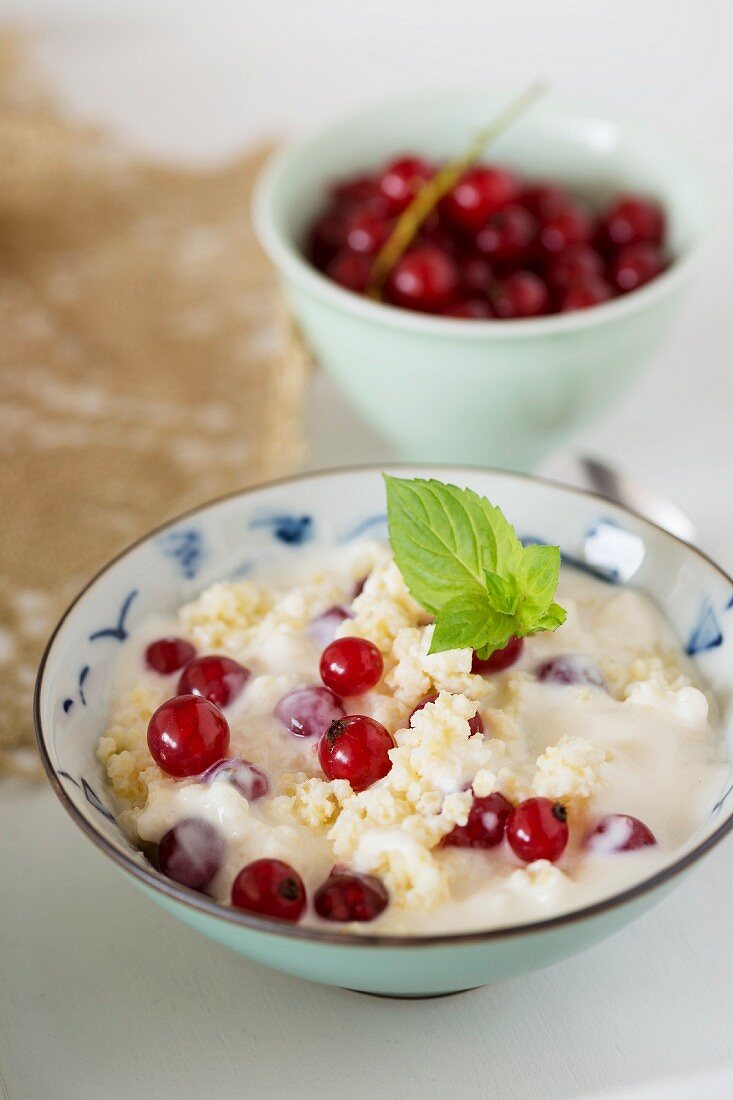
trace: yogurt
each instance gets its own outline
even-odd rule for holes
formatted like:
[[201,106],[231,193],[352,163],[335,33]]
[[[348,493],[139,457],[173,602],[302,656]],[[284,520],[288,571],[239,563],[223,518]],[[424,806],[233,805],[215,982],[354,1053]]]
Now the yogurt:
[[[245,866],[262,858],[283,861],[298,873],[311,900],[334,867],[377,878],[388,890],[389,905],[371,922],[328,923],[308,904],[302,923],[382,934],[456,933],[524,923],[579,909],[623,890],[671,863],[692,843],[729,772],[720,747],[715,700],[703,690],[663,614],[646,596],[563,566],[557,598],[569,613],[561,629],[527,638],[516,662],[500,672],[473,673],[470,649],[429,655],[432,623],[411,597],[386,547],[366,540],[324,555],[317,569],[300,566],[300,575],[213,585],[170,620],[150,619],[125,643],[114,686],[109,726],[99,741],[98,754],[119,804],[120,823],[136,841],[156,845],[174,825],[193,818],[213,825],[223,841],[223,855],[205,892],[229,906],[234,879]],[[251,798],[228,777],[174,779],[159,768],[147,748],[147,726],[155,708],[176,694],[177,673],[166,675],[145,666],[148,643],[167,634],[189,641],[198,655],[219,654],[235,659],[252,673],[243,690],[223,710],[231,731],[228,755],[249,761],[267,776],[268,792]],[[284,695],[302,685],[320,685],[319,658],[329,635],[366,638],[380,650],[384,665],[381,680],[362,696],[344,700],[345,713],[366,715],[384,726],[394,739],[388,774],[357,794],[345,779],[326,779],[318,762],[319,736],[295,736],[274,713]],[[451,847],[451,831],[465,825],[474,800],[499,792],[514,805],[535,798],[549,799],[566,811],[570,839],[559,860],[521,861],[505,841],[489,849]],[[615,813],[637,817],[656,837],[656,844],[623,852],[611,841],[588,846],[585,840],[600,820]]]

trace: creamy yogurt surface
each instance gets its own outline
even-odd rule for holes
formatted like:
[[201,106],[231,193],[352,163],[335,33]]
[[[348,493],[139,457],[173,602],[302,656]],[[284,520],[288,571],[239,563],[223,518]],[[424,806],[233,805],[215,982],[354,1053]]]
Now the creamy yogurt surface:
[[[717,733],[715,701],[703,690],[662,613],[646,596],[563,566],[557,597],[569,614],[562,628],[527,638],[519,660],[503,672],[472,674],[472,651],[458,649],[429,656],[432,622],[410,595],[387,547],[363,540],[322,554],[319,562],[300,554],[298,567],[286,576],[214,584],[170,619],[150,619],[125,644],[116,675],[109,723],[97,750],[118,803],[121,824],[136,841],[156,844],[176,823],[195,817],[213,825],[223,840],[223,860],[206,893],[229,906],[234,878],[251,861],[272,857],[288,863],[301,875],[310,899],[335,865],[378,877],[389,893],[388,907],[372,922],[336,924],[320,918],[309,903],[302,924],[378,934],[433,934],[481,930],[544,919],[594,903],[636,883],[670,863],[694,839],[728,774]],[[247,685],[224,711],[231,732],[227,756],[243,758],[267,772],[269,793],[250,801],[225,778],[207,782],[169,777],[154,762],[145,740],[151,713],[175,694],[179,673],[164,676],[145,666],[144,653],[151,640],[172,635],[189,640],[199,656],[223,653],[251,670]],[[320,685],[320,654],[335,625],[335,635],[368,638],[382,653],[385,673],[372,691],[345,701],[346,713],[372,716],[395,740],[389,774],[358,794],[343,780],[327,781],[318,762],[318,737],[295,737],[274,715],[279,700],[298,685]],[[455,827],[464,825],[474,797],[484,797],[498,791],[514,804],[539,795],[561,803],[567,810],[570,842],[558,861],[522,862],[505,841],[490,850],[449,847],[441,843]],[[587,848],[586,837],[606,814],[634,815],[654,833],[656,845],[623,852]],[[562,655],[589,670],[601,683],[557,683],[537,677],[541,664]],[[349,614],[339,622],[318,617],[336,605]],[[478,712],[485,732],[473,734],[468,723]],[[414,714],[416,705],[437,696]]]

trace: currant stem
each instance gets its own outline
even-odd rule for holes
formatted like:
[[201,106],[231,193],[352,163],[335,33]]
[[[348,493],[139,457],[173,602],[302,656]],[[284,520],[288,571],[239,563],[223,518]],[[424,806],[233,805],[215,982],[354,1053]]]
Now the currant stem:
[[513,101],[486,127],[478,132],[465,153],[442,168],[418,190],[414,198],[398,219],[388,239],[377,254],[372,270],[367,296],[380,300],[381,288],[390,271],[401,257],[415,236],[420,227],[442,198],[452,190],[461,175],[481,157],[489,145],[542,95],[547,91],[547,84],[541,81],[532,85]]

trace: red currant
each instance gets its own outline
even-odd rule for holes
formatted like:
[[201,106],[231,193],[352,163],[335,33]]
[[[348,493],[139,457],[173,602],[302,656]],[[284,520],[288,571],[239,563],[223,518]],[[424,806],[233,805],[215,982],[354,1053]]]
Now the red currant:
[[613,298],[613,290],[606,281],[598,276],[587,276],[572,283],[561,293],[558,303],[558,312],[569,312],[587,308],[601,304]]
[[386,908],[389,902],[389,895],[383,883],[375,876],[344,871],[332,872],[328,879],[320,886],[314,897],[314,907],[319,916],[327,920],[342,922],[353,921],[371,921],[380,915]]
[[216,781],[227,781],[245,798],[250,802],[267,795],[270,789],[268,774],[261,768],[241,758],[227,758],[218,762],[204,772],[200,777],[200,781],[207,784]]
[[426,180],[430,179],[434,171],[428,163],[418,157],[403,157],[391,162],[379,178],[379,185],[380,193],[388,200],[390,212],[396,214],[405,209]]
[[[527,184],[505,169],[476,164],[463,173],[452,189],[419,225],[412,247],[396,261],[383,286],[384,302],[406,309],[465,320],[516,319],[585,309],[642,286],[664,269],[665,212],[655,200],[632,194],[617,196],[597,218],[562,186],[544,181]],[[329,203],[312,226],[305,251],[315,266],[340,286],[357,294],[369,293],[374,257],[389,237],[396,220],[437,168],[418,156],[401,155],[373,175],[353,176],[331,187]]]
[[486,298],[466,298],[442,311],[442,316],[464,319],[487,319],[493,316],[492,310]]
[[467,822],[464,826],[456,825],[441,841],[440,847],[454,847],[490,849],[500,844],[504,837],[508,818],[512,810],[512,803],[499,792],[495,792],[487,796],[479,798],[474,796]]
[[457,256],[459,249],[459,243],[456,239],[450,227],[446,227],[440,214],[434,211],[422,224],[418,232],[419,239],[436,247],[442,251],[452,256]]
[[208,886],[220,869],[224,854],[224,842],[214,826],[201,819],[189,818],[180,821],[165,833],[158,845],[158,861],[161,871],[170,878],[193,889],[201,890]]
[[506,824],[506,835],[511,848],[518,857],[528,863],[542,859],[553,862],[560,858],[568,842],[567,811],[561,803],[540,797],[535,797],[522,802],[511,811]]
[[438,312],[453,303],[459,293],[460,281],[458,268],[453,258],[442,250],[433,245],[423,243],[407,253],[395,264],[385,283],[385,296],[392,304],[423,312]]
[[491,303],[497,318],[508,319],[524,318],[541,315],[546,312],[549,301],[547,287],[540,277],[529,271],[519,270],[509,276],[495,287],[491,295]]
[[468,256],[459,261],[459,268],[462,288],[469,297],[485,297],[494,277],[492,268],[488,261],[482,256]]
[[323,270],[345,244],[345,222],[342,213],[328,212],[318,219],[311,231],[307,249],[308,254],[311,260],[316,267]]
[[145,661],[149,668],[164,675],[172,673],[180,669],[195,656],[195,649],[191,643],[183,639],[175,637],[163,637],[149,644],[145,651]]
[[365,639],[357,637],[342,637],[330,643],[323,652],[320,663],[320,674],[325,686],[341,698],[362,694],[375,686],[381,678],[383,670],[383,659],[381,653],[373,643]]
[[663,239],[665,230],[665,220],[663,210],[654,200],[628,195],[617,198],[605,213],[601,223],[601,235],[607,246],[613,248],[645,242],[660,245]]
[[231,703],[241,692],[251,675],[247,669],[234,660],[225,656],[212,655],[193,659],[185,667],[179,680],[177,689],[179,694],[192,694],[200,696],[219,707],[224,707]]
[[[472,734],[483,734],[484,727],[481,715],[477,712],[469,721],[469,727]],[[408,721],[408,725],[411,725],[413,716],[420,711],[429,703],[434,703],[439,695],[435,693],[428,696],[415,706],[410,715]]]
[[334,722],[322,736],[318,746],[319,763],[328,780],[347,779],[356,792],[366,789],[389,772],[392,764],[387,752],[395,746],[393,740],[385,727],[368,716],[352,715]]
[[346,620],[353,617],[352,613],[345,608],[338,606],[333,606],[311,620],[309,627],[309,632],[315,643],[321,647],[327,646],[335,637],[336,629]]
[[629,245],[619,250],[610,262],[608,274],[611,282],[619,292],[624,293],[635,290],[644,285],[660,274],[664,266],[661,254],[655,245],[643,242]]
[[346,289],[358,293],[366,292],[371,277],[372,261],[370,257],[347,250],[340,250],[327,264],[325,268],[325,274],[331,279]]
[[656,845],[656,838],[649,828],[638,819],[630,815],[620,814],[609,814],[602,819],[589,834],[584,842],[587,849],[599,854],[606,854],[630,851],[643,847]]
[[368,581],[369,574],[366,574],[354,584],[354,587],[352,595],[352,600],[355,600],[363,592],[367,579]]
[[554,217],[573,204],[567,191],[555,184],[533,184],[520,192],[518,200],[536,218],[542,222],[546,221]]
[[569,286],[587,278],[602,276],[604,266],[604,262],[599,253],[588,244],[578,243],[567,247],[550,261],[547,273],[549,283],[555,290],[566,290]]
[[331,194],[336,203],[346,208],[371,203],[380,197],[379,183],[370,175],[359,175],[347,179],[334,185],[331,189]]
[[575,206],[569,206],[545,221],[541,226],[539,234],[539,243],[544,252],[551,256],[558,255],[571,245],[589,242],[592,235],[593,226],[591,220],[582,208]]
[[566,685],[583,685],[605,687],[604,680],[597,666],[588,658],[582,656],[568,655],[562,655],[545,660],[535,670],[535,674],[540,681]]
[[198,775],[225,756],[229,745],[230,731],[226,719],[216,706],[200,696],[187,694],[178,696],[162,704],[152,715],[148,726],[147,741],[152,757],[162,770],[175,777],[182,777]]
[[367,209],[357,209],[347,217],[345,227],[346,246],[354,252],[373,256],[386,241],[390,233],[390,223],[384,218]]
[[237,908],[291,922],[297,922],[304,912],[307,902],[306,892],[302,879],[290,865],[277,859],[260,859],[245,866],[238,874],[232,886],[232,905]]
[[521,263],[529,257],[537,230],[537,224],[532,215],[523,207],[517,204],[510,204],[494,214],[477,233],[475,239],[475,247],[482,254],[500,264]]
[[452,191],[442,202],[441,208],[449,220],[461,229],[475,232],[486,222],[489,217],[515,199],[518,192],[518,184],[514,175],[504,169],[481,166],[477,166],[468,170],[459,180]]
[[520,659],[524,646],[524,638],[513,636],[503,648],[496,650],[487,659],[480,659],[474,651],[472,662],[471,673],[483,675],[501,671],[510,667]]
[[284,727],[292,734],[299,737],[320,736],[328,729],[333,722],[346,716],[342,701],[327,688],[313,685],[297,688],[282,697],[275,708],[275,715]]

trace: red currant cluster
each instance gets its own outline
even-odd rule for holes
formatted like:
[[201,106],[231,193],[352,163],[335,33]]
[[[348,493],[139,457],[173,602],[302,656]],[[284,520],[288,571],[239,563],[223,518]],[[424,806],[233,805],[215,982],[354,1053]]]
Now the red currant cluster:
[[[223,710],[237,698],[251,676],[248,668],[221,654],[197,657],[193,645],[182,639],[170,637],[153,641],[144,652],[148,667],[164,676],[179,673],[175,696],[160,706],[150,718],[147,739],[151,755],[162,770],[177,778],[197,777],[202,784],[225,778],[250,802],[269,792],[269,778],[261,768],[244,760],[226,758],[231,733]],[[278,702],[274,714],[288,731],[298,737],[319,737],[318,756],[327,778],[347,778],[355,790],[363,790],[387,773],[391,765],[387,751],[395,744],[383,725],[363,715],[347,715],[342,697],[358,696],[376,685],[383,673],[383,660],[375,645],[361,638],[344,638],[327,644],[320,661],[323,686],[309,685],[291,691]],[[225,844],[215,827],[200,818],[179,820],[161,839],[158,846],[159,869],[176,881],[198,891],[209,887],[224,863]],[[232,904],[237,908],[289,921],[298,921],[308,906],[304,881],[292,867],[277,859],[257,859],[238,873],[232,887]],[[316,912],[324,919],[335,921],[372,921],[386,908],[389,899],[384,885],[374,876],[358,874],[337,866],[317,890],[312,901]],[[312,623],[314,637],[330,636],[349,613],[334,607]]]
[[[527,864],[537,860],[557,861],[565,850],[569,839],[566,808],[562,803],[543,797],[532,797],[515,806],[501,793],[496,792],[484,797],[474,797],[466,824],[455,828],[441,840],[441,847],[491,849],[501,844],[505,837],[514,854]],[[657,840],[645,824],[630,815],[611,814],[604,817],[587,836],[584,843],[589,850],[598,853],[624,852],[655,844]]]
[[[528,184],[506,169],[481,164],[468,170],[422,224],[414,241],[390,272],[383,288],[385,302],[407,309],[461,319],[512,319],[567,312],[590,307],[641,287],[664,270],[665,216],[656,201],[635,195],[618,196],[596,215],[565,189],[553,183]],[[396,220],[437,167],[416,156],[402,156],[374,175],[362,175],[334,185],[325,209],[311,228],[306,249],[309,260],[326,276],[351,291],[364,295],[370,284],[375,257],[390,235]]]
[[[177,694],[157,709],[149,721],[147,740],[152,757],[163,770],[176,778],[197,777],[202,784],[225,778],[250,802],[269,793],[269,778],[260,767],[238,758],[227,758],[231,731],[223,710],[239,696],[250,677],[249,670],[230,658],[218,655],[198,657],[189,642],[176,638],[161,638],[146,648],[147,666],[163,675],[178,673]],[[319,663],[322,685],[304,685],[285,694],[273,712],[283,727],[296,737],[318,737],[318,760],[328,780],[345,779],[356,792],[365,790],[387,774],[392,766],[389,754],[395,743],[386,728],[368,715],[348,714],[344,699],[357,697],[375,687],[383,675],[383,659],[377,647],[362,637],[344,637],[328,642]],[[560,859],[569,839],[565,807],[540,796],[514,806],[499,792],[474,798],[466,825],[456,826],[441,842],[441,847],[493,849],[506,838],[515,855],[525,861]],[[190,818],[178,822],[159,840],[158,864],[165,875],[193,889],[206,890],[223,866],[226,845],[215,827],[202,819]],[[288,921],[298,921],[307,908],[307,892],[296,869],[278,859],[260,859],[246,865],[235,878],[230,899],[236,908]],[[390,899],[380,879],[336,866],[314,894],[313,903],[317,915],[332,921],[371,921],[384,911]],[[624,815],[609,815],[598,824],[585,843],[596,852],[625,851],[656,842],[650,831],[637,819]],[[593,670],[570,656],[549,660],[537,670],[538,679],[560,684],[601,682]],[[473,672],[489,675],[512,666],[522,654],[523,640],[515,638],[485,661],[474,655]],[[471,733],[481,734],[484,727],[479,714],[470,721]],[[410,717],[437,698],[434,694],[416,705]],[[344,619],[332,617],[331,629]]]

